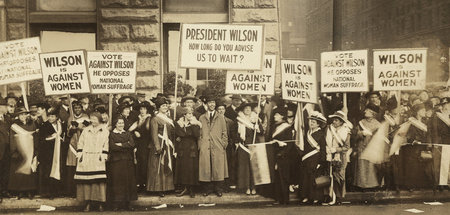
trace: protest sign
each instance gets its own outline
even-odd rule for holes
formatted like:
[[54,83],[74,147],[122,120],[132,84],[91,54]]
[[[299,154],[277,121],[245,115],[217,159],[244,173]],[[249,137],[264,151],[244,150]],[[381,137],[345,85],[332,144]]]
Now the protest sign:
[[197,68],[214,69],[237,70],[262,70],[262,65],[264,34],[263,25],[236,25],[214,24],[182,24],[181,28],[180,63],[180,68]]
[[87,69],[84,51],[80,50],[76,51],[57,52],[49,53],[40,53],[40,58],[45,94],[50,95],[77,94],[80,93],[90,93],[90,88],[87,73]]
[[378,91],[401,90],[421,90],[425,89],[426,81],[426,73],[427,49],[421,48],[423,49],[401,49],[379,50],[374,50],[373,54],[374,62],[374,90]]
[[266,95],[274,95],[275,80],[276,60],[276,55],[264,55],[264,66],[262,72],[258,71],[227,71],[226,78],[226,94],[240,94],[259,95],[257,94]]
[[369,88],[368,83],[368,50],[352,50],[350,51],[344,51],[322,52],[321,55],[321,93],[342,92],[367,92]]
[[313,103],[317,103],[317,89],[318,89],[316,77],[316,61],[296,60],[281,60],[282,91],[282,99],[300,102]]
[[0,43],[0,85],[26,81],[34,80],[42,78],[41,70],[39,62],[39,54],[41,51],[39,37],[34,37],[25,39],[9,41]]
[[129,52],[87,52],[87,60],[89,76],[91,87],[91,92],[95,94],[122,93],[135,93],[136,88],[135,84],[136,80],[136,69],[137,53]]

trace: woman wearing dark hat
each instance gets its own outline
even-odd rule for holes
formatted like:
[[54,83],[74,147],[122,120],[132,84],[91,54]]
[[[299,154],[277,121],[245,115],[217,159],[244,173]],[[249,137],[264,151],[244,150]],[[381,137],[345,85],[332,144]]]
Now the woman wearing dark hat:
[[249,103],[243,103],[237,110],[238,114],[237,121],[238,122],[239,146],[237,150],[237,187],[240,189],[246,189],[246,195],[251,195],[249,194],[255,195],[256,191],[254,186],[253,177],[250,165],[250,152],[248,148],[247,149],[248,145],[256,143],[258,139],[254,136],[255,128],[257,135],[263,135],[262,124],[259,118],[257,113],[253,112],[252,109],[257,104]]
[[84,201],[86,204],[84,211],[88,213],[91,209],[91,204],[94,202],[98,203],[98,211],[104,211],[104,202],[106,202],[106,161],[108,157],[109,149],[109,131],[105,126],[100,123],[102,119],[101,114],[97,112],[93,112],[90,116],[91,124],[84,129],[79,139],[77,147],[77,163],[76,172],[74,177],[77,184],[77,201]]
[[[132,105],[131,104],[127,102],[122,102],[118,107],[118,113],[119,113],[117,117],[120,117],[124,119],[125,123],[125,130],[127,130],[128,132],[129,129],[137,119],[134,118],[131,114],[131,109]],[[116,120],[115,118],[114,121]]]
[[331,119],[331,124],[328,126],[326,134],[327,150],[327,161],[331,162],[332,168],[333,183],[331,185],[329,195],[331,197],[331,201],[327,204],[332,205],[336,203],[340,204],[342,198],[344,198],[346,192],[345,185],[345,175],[347,163],[349,162],[347,154],[351,152],[350,147],[350,133],[352,126],[350,122],[347,119],[346,113],[342,111],[338,111],[328,117]]
[[137,160],[136,169],[136,176],[137,184],[139,188],[139,191],[146,191],[147,173],[147,169],[149,152],[148,147],[151,142],[150,125],[150,121],[152,116],[151,113],[153,113],[153,108],[151,107],[149,102],[145,101],[138,104],[139,111],[138,120],[133,124],[129,130],[133,132],[135,138],[136,146],[136,162]]
[[324,188],[315,188],[315,178],[319,176],[320,170],[327,169],[326,156],[326,149],[325,132],[321,129],[326,126],[326,118],[320,113],[316,111],[313,111],[308,118],[309,120],[309,129],[306,133],[304,139],[305,144],[304,147],[304,154],[301,160],[301,169],[303,173],[301,176],[300,185],[300,195],[303,204],[309,202],[309,203],[316,204],[323,199],[324,195]]
[[[26,194],[32,200],[34,193],[37,188],[36,179],[36,169],[32,170],[32,163],[36,156],[37,140],[35,132],[36,130],[36,126],[29,117],[29,113],[23,106],[17,109],[17,113],[18,118],[11,127],[10,136],[10,151],[11,155],[8,190],[18,193],[18,200]],[[0,173],[1,174],[8,174],[6,173]]]
[[412,107],[414,115],[407,120],[411,123],[411,125],[406,135],[409,145],[402,146],[400,150],[400,156],[402,160],[403,180],[403,185],[410,190],[418,188],[428,187],[435,183],[429,171],[432,171],[430,164],[432,164],[432,160],[431,147],[424,145],[412,145],[418,143],[427,143],[431,142],[431,138],[428,134],[428,128],[425,120],[426,114],[426,108],[424,104],[417,104]]
[[182,196],[188,193],[191,197],[195,196],[193,189],[194,186],[198,185],[199,169],[198,145],[197,143],[200,133],[201,123],[197,120],[193,114],[195,110],[191,107],[185,107],[184,116],[179,119],[175,125],[175,130],[176,134],[180,139],[177,148],[177,157],[175,178],[176,184],[184,185],[184,190],[176,196]]
[[149,144],[149,148],[147,178],[147,191],[158,192],[160,197],[164,197],[166,192],[174,189],[173,177],[174,161],[174,152],[175,148],[173,139],[174,135],[174,122],[166,115],[169,110],[169,105],[167,100],[163,97],[162,97],[155,100],[155,104],[158,111],[155,117],[152,118],[150,122],[151,140],[152,138],[151,144]]
[[124,131],[125,123],[124,119],[119,117],[113,124],[114,128],[109,135],[109,152],[110,152],[107,164],[107,172],[109,192],[109,198],[113,203],[114,207],[113,210],[116,211],[120,208],[128,210],[134,210],[130,205],[130,201],[137,200],[137,191],[135,173],[134,154],[135,143],[131,133],[125,130]]
[[354,178],[353,185],[363,189],[374,188],[380,186],[380,182],[378,181],[377,170],[374,164],[367,160],[361,158],[361,155],[371,140],[375,133],[382,124],[375,118],[379,112],[379,107],[371,103],[369,103],[364,110],[364,119],[360,120],[357,128],[356,141],[356,147],[357,157],[356,162],[354,166]]
[[271,126],[270,133],[270,140],[274,145],[274,152],[275,156],[274,161],[274,196],[276,201],[281,204],[289,204],[289,191],[290,167],[290,163],[288,152],[294,149],[295,144],[289,144],[292,142],[293,138],[292,126],[286,122],[287,113],[286,109],[282,107],[279,107],[273,110],[273,116],[274,122]]
[[58,119],[58,111],[54,109],[49,109],[47,116],[47,121],[43,122],[39,130],[39,152],[38,157],[40,170],[39,175],[40,194],[45,198],[53,198],[59,193],[63,191],[59,189],[60,171],[60,167],[61,163],[58,165],[53,161],[59,159],[59,151],[63,132],[63,128],[61,123]]

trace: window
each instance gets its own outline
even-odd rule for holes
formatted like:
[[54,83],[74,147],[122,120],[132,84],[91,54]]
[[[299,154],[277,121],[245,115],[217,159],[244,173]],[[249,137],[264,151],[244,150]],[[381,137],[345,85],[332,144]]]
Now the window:
[[190,1],[182,0],[167,0],[163,1],[163,11],[166,12],[211,12],[215,13],[222,12],[227,12],[228,10],[228,1],[226,0],[188,0]]

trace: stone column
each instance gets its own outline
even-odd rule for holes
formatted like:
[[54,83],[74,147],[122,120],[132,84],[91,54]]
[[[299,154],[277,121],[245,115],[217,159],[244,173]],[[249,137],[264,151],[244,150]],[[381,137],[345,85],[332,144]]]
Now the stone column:
[[234,24],[263,24],[265,27],[265,54],[272,54],[277,55],[277,63],[275,80],[276,84],[276,88],[279,88],[281,81],[281,75],[279,67],[280,63],[280,59],[281,55],[279,37],[279,26],[280,22],[278,12],[279,14],[278,0],[232,0],[231,9],[231,22]]
[[26,0],[7,0],[5,1],[6,5],[6,38],[7,40],[11,40],[22,39],[27,37],[26,32]]
[[136,87],[138,92],[143,92],[152,95],[160,91],[162,87],[161,78],[162,73],[160,62],[161,45],[160,30],[161,28],[159,0],[99,0],[100,4],[97,6],[98,14],[98,49],[113,51],[136,51],[138,54]]

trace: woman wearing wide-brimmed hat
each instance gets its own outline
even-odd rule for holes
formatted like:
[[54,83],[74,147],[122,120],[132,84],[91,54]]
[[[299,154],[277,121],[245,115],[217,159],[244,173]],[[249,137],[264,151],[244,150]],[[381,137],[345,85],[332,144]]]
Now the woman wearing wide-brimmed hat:
[[345,174],[348,161],[349,163],[349,158],[348,154],[351,153],[350,142],[350,135],[352,124],[348,121],[346,113],[342,111],[338,111],[333,114],[329,116],[331,123],[328,127],[326,132],[327,154],[327,161],[331,162],[332,168],[332,183],[330,188],[329,195],[332,200],[328,203],[332,205],[336,203],[340,204],[346,193],[345,185]]
[[174,140],[174,124],[172,119],[167,116],[169,109],[169,102],[165,97],[161,97],[154,100],[158,113],[150,120],[151,142],[149,145],[147,183],[147,191],[158,192],[160,197],[166,196],[164,192],[169,191],[174,189],[173,175],[174,175],[173,171],[175,167],[174,156],[175,149]]
[[317,204],[318,202],[323,200],[324,194],[324,188],[317,188],[315,184],[315,178],[319,176],[323,169],[327,169],[328,166],[326,162],[326,148],[325,131],[321,129],[326,128],[326,119],[320,112],[314,111],[308,116],[309,124],[309,129],[306,133],[304,139],[304,154],[301,160],[301,170],[303,173],[300,180],[300,196],[302,200],[302,203],[308,203]]

